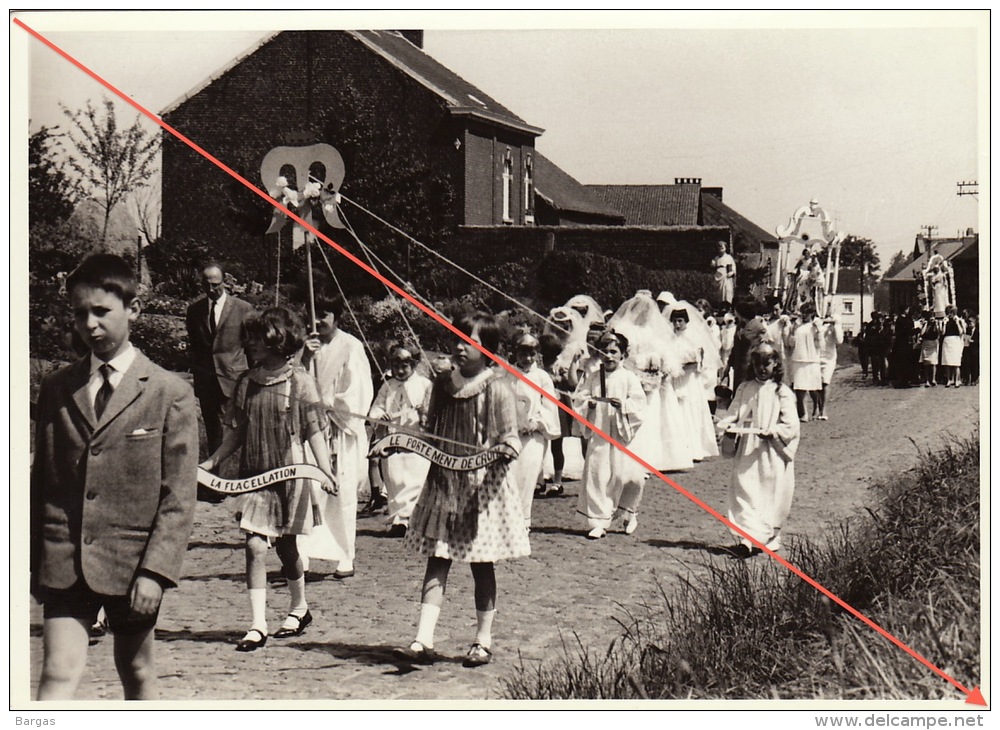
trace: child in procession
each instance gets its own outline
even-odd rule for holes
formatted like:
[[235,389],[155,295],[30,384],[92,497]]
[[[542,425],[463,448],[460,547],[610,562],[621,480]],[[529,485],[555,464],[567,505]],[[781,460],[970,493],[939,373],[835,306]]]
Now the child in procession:
[[[582,380],[573,397],[575,407],[592,424],[620,444],[629,447],[641,423],[641,415],[646,405],[646,398],[639,376],[621,366],[628,353],[628,341],[622,334],[606,330],[594,343],[600,357],[600,365]],[[620,504],[640,493],[646,474],[642,467],[618,448],[586,428],[586,437],[589,441],[577,511],[586,518],[590,540],[605,537]]]
[[195,511],[198,432],[193,388],[153,363],[130,342],[131,328],[141,310],[133,267],[116,255],[98,254],[87,258],[65,280],[80,349],[80,359],[46,376],[41,383],[35,416],[35,443],[30,479],[30,592],[43,606],[43,658],[36,699],[43,701],[72,699],[85,671],[90,630],[103,608],[114,642],[115,665],[127,700],[157,699],[154,632],[164,591],[177,586]]
[[[514,479],[521,496],[525,527],[530,530],[532,501],[541,470],[547,443],[561,435],[558,406],[509,372],[506,377],[516,397],[517,424],[520,441],[520,452],[512,467]],[[555,397],[555,388],[552,378],[537,363],[539,340],[529,333],[522,333],[515,341],[513,349],[513,360],[516,367],[528,379]]]
[[[414,370],[421,359],[419,349],[396,343],[389,349],[389,364],[391,376],[381,387],[372,405],[368,417],[390,423],[386,434],[395,433],[394,425],[411,433],[426,430],[432,382]],[[404,537],[407,531],[411,515],[427,476],[431,462],[418,454],[400,451],[380,459],[380,473],[387,490],[389,533],[391,537]]]
[[[327,444],[326,417],[314,378],[292,361],[304,343],[305,329],[296,314],[284,308],[271,308],[243,323],[243,343],[254,366],[238,380],[227,414],[229,425],[220,448],[200,465],[209,472],[242,446],[239,478],[251,477],[276,468],[306,461],[305,444],[309,446],[319,468],[328,475],[333,475]],[[301,635],[313,619],[306,600],[303,563],[297,547],[297,536],[309,533],[320,521],[318,487],[335,493],[333,479],[321,486],[311,480],[285,480],[247,493],[241,498],[240,527],[245,533],[246,579],[251,609],[251,627],[236,645],[237,651],[250,652],[265,646],[269,635],[266,611],[266,555],[273,541],[290,591],[290,604],[287,617],[273,637],[283,638]]]
[[[781,530],[790,510],[794,489],[794,458],[798,445],[800,429],[795,393],[782,382],[784,373],[780,357],[772,344],[762,342],[751,351],[751,363],[755,378],[740,384],[727,414],[716,426],[724,438],[735,438],[733,434],[725,435],[730,428],[741,427],[748,431],[739,435],[728,495],[728,520],[773,552],[781,549]],[[748,557],[760,551],[758,546],[734,530],[733,534],[740,540],[736,549],[738,557]]]
[[[469,563],[472,571],[477,624],[476,636],[462,664],[475,668],[492,660],[492,626],[496,612],[497,590],[494,562],[530,555],[528,534],[524,527],[520,496],[513,481],[511,465],[520,450],[515,397],[502,372],[490,367],[489,357],[463,339],[457,338],[453,346],[454,370],[440,374],[434,382],[428,421],[432,437],[442,437],[434,446],[451,455],[466,456],[493,449],[499,457],[487,466],[463,472],[433,464],[410,521],[405,544],[427,557],[416,640],[399,653],[409,660],[428,664],[438,658],[434,648],[434,633],[446,591],[452,561]],[[491,353],[497,352],[501,332],[494,317],[481,311],[458,317],[453,326]]]

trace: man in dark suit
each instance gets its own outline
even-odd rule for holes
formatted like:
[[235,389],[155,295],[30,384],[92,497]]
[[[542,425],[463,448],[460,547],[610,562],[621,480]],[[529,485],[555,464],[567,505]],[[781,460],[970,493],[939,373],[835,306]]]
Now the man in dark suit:
[[240,374],[249,368],[241,341],[242,322],[254,313],[252,305],[228,293],[225,288],[223,268],[217,263],[209,263],[202,271],[202,284],[206,295],[189,305],[186,316],[186,323],[190,347],[195,394],[199,401],[206,429],[209,454],[217,450],[222,441],[222,413]]

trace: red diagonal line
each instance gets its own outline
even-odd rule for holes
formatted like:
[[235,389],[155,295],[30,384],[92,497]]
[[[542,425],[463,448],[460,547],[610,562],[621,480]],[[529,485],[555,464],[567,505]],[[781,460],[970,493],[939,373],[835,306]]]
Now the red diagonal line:
[[913,649],[753,537],[711,507],[663,474],[548,392],[528,379],[515,368],[457,329],[452,324],[417,300],[413,296],[343,248],[296,214],[233,170],[67,53],[15,17],[13,22],[132,106],[145,116],[197,152],[349,260],[446,328],[456,336],[473,346],[498,365],[532,388],[590,430],[627,455],[649,472],[676,490],[713,517],[748,540],[810,585],[967,695],[974,692],[967,688]]

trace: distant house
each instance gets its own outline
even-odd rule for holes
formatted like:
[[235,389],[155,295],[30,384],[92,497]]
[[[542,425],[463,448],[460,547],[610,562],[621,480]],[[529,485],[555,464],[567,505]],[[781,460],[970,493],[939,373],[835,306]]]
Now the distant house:
[[[733,252],[740,254],[744,263],[755,268],[777,265],[778,239],[723,202],[723,187],[703,187],[701,178],[675,178],[674,185],[587,185],[587,189],[593,192],[611,208],[620,211],[625,219],[625,225],[646,226],[702,226],[728,229],[725,239]],[[716,253],[713,246],[708,253],[709,259]]]
[[979,288],[979,257],[978,253],[979,235],[972,229],[967,229],[966,233],[952,238],[927,238],[920,234],[915,237],[913,261],[903,269],[885,280],[889,288],[890,311],[897,312],[918,303],[918,275],[926,264],[931,254],[931,246],[953,266],[958,310],[968,309],[976,312],[980,311]]
[[863,282],[860,270],[852,268],[841,268],[838,273],[837,292],[831,296],[832,309],[840,321],[846,339],[852,337],[860,332],[861,324],[871,319],[871,314],[874,308],[874,292],[867,282]]

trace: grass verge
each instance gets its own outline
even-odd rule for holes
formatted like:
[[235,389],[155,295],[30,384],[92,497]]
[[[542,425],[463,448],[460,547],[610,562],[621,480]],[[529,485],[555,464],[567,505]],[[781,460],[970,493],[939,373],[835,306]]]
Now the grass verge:
[[[956,690],[950,683],[775,562],[763,556],[745,562],[712,561],[707,579],[684,583],[667,593],[661,586],[654,602],[625,612],[619,636],[599,652],[580,644],[565,646],[562,658],[541,664],[520,663],[501,683],[501,696],[511,699],[912,699],[956,698]],[[980,673],[980,448],[978,431],[966,440],[953,440],[934,452],[921,453],[917,468],[873,487],[876,507],[847,520],[819,540],[792,542],[785,559],[969,689],[979,685]]]

